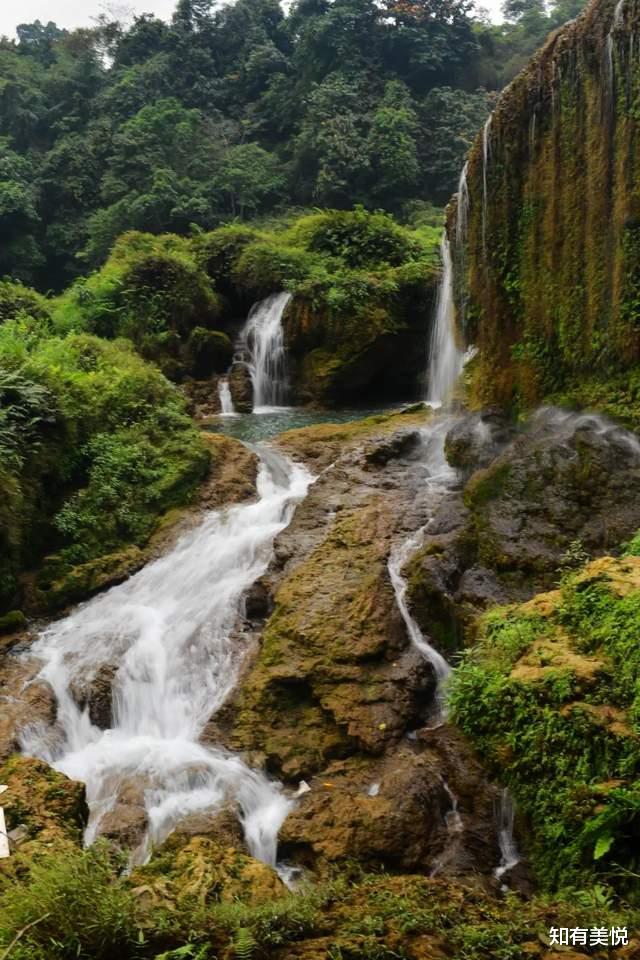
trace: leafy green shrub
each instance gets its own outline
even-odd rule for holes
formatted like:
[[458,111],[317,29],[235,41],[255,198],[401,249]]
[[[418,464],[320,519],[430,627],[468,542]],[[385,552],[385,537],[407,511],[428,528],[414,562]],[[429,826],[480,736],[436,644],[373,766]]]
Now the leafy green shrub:
[[640,590],[618,594],[605,577],[596,581],[581,573],[564,582],[560,602],[545,616],[533,616],[517,609],[493,612],[485,618],[480,643],[465,656],[452,678],[450,693],[452,716],[485,757],[496,776],[505,781],[530,823],[529,852],[542,882],[549,886],[592,883],[597,870],[626,888],[631,874],[639,870],[640,794],[634,781],[640,773],[640,650],[637,639],[640,628]]
[[[15,603],[16,576],[21,567],[37,565],[46,552],[59,551],[66,562],[85,562],[132,543],[140,544],[148,537],[160,513],[172,506],[186,502],[207,469],[208,455],[203,439],[184,412],[183,398],[156,368],[143,361],[125,340],[105,341],[85,333],[37,340],[13,349],[3,327],[0,337],[0,440],[4,454],[0,459],[0,546],[0,603]],[[14,369],[2,365],[5,353]]]
[[420,245],[409,231],[402,228],[389,216],[380,212],[371,214],[360,207],[352,211],[330,211],[314,214],[301,218],[289,232],[291,241],[312,251],[338,258],[351,269],[370,268],[380,265],[399,266],[403,261],[420,257]]
[[210,376],[214,372],[222,373],[228,369],[233,356],[233,346],[228,336],[224,332],[208,330],[201,327],[195,327],[191,332],[186,345],[186,356],[189,372],[197,378],[204,378]]
[[21,315],[27,315],[40,320],[45,320],[49,318],[49,308],[46,300],[42,295],[20,283],[5,281],[0,281],[0,324],[9,319],[13,319]]
[[77,281],[54,305],[54,321],[59,332],[87,331],[109,339],[125,336],[133,342],[143,354],[161,361],[166,357],[165,347],[176,337],[179,343],[185,341],[195,327],[211,328],[220,316],[222,307],[205,272],[198,265],[189,241],[171,234],[160,236],[131,232],[120,237],[103,267],[88,277]]

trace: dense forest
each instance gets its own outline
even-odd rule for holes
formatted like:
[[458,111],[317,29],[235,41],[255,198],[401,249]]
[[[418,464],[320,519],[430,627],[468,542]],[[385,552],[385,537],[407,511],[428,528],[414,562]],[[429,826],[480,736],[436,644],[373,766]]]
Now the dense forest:
[[302,0],[284,11],[276,0],[245,0],[215,8],[209,0],[180,0],[170,24],[145,14],[126,27],[103,16],[93,28],[68,32],[38,21],[18,27],[16,40],[0,39],[0,233],[0,273],[46,290],[61,290],[71,279],[103,262],[115,239],[126,230],[186,232],[278,213],[292,207],[349,207],[356,204],[385,209],[408,220],[429,217],[431,204],[443,206],[453,192],[464,155],[486,117],[498,90],[510,80],[549,31],[576,13],[582,0],[556,0],[548,11],[541,0],[507,0],[505,24],[496,27],[479,17],[469,0],[334,0]]

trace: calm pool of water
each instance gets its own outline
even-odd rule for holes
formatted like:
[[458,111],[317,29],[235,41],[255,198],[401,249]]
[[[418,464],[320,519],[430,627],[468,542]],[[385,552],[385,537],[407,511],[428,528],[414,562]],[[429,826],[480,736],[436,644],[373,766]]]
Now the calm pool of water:
[[237,414],[217,417],[206,424],[205,429],[211,432],[224,434],[246,442],[257,442],[270,439],[288,430],[323,423],[342,423],[401,408],[402,404],[391,404],[372,408],[362,408],[331,410],[319,410],[300,407],[262,408],[249,414]]

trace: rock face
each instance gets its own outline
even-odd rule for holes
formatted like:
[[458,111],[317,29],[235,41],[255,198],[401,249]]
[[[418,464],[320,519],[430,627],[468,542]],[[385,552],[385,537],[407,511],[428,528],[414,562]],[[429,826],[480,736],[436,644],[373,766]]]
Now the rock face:
[[635,492],[640,484],[640,446],[635,436],[600,417],[546,409],[537,414],[515,435],[509,424],[492,414],[483,422],[473,415],[460,420],[447,435],[446,447],[450,460],[464,471],[468,479],[460,496],[449,497],[435,516],[422,545],[407,567],[411,607],[420,624],[445,650],[458,647],[477,613],[492,605],[523,599],[552,585],[566,566],[605,553],[631,537],[640,526],[640,506]]
[[[634,366],[640,358],[640,334],[637,323],[640,182],[639,123],[635,103],[638,91],[638,50],[634,40],[640,14],[636,3],[597,0],[553,35],[502,94],[488,124],[470,152],[467,174],[469,205],[460,219],[466,250],[457,263],[460,286],[466,285],[469,308],[459,317],[468,341],[479,348],[472,379],[472,398],[477,404],[531,405],[567,384],[595,375],[603,379]],[[620,389],[620,400],[629,402]]]
[[435,681],[431,667],[409,641],[387,570],[390,549],[427,520],[429,506],[423,464],[422,412],[368,421],[360,425],[311,428],[284,435],[282,445],[322,471],[289,526],[276,541],[274,563],[264,580],[273,595],[273,609],[263,629],[259,650],[236,696],[222,719],[230,745],[293,786],[303,779],[311,785],[283,826],[281,837],[285,857],[322,871],[331,862],[352,859],[395,868],[460,872],[475,870],[489,874],[498,861],[494,820],[494,794],[469,750],[451,728],[424,729],[431,714]]
[[70,845],[80,845],[88,814],[83,784],[70,780],[41,761],[16,755],[0,765],[0,782],[8,787],[2,798],[12,854],[8,859],[0,860],[0,888],[5,877],[10,880],[21,874],[32,858],[49,850]]

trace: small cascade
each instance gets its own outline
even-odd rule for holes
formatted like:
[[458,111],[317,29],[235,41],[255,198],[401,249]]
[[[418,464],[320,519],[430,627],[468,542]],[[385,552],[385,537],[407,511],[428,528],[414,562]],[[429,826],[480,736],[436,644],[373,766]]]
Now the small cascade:
[[495,879],[500,879],[520,862],[520,858],[514,838],[514,826],[515,810],[512,799],[506,787],[501,792],[497,808],[498,841],[501,858],[500,865],[494,870]]
[[615,34],[622,22],[625,0],[617,0],[610,28],[605,41],[605,50],[604,54],[605,62],[606,84],[606,90],[610,106],[612,103],[614,91],[615,69],[614,59],[615,39]]
[[436,876],[459,854],[463,839],[464,825],[458,809],[458,799],[449,786],[443,778],[442,785],[450,803],[450,807],[444,817],[446,829],[449,839],[444,849],[435,861],[430,871],[430,876]]
[[429,348],[428,387],[428,403],[434,407],[440,407],[450,398],[456,382],[463,368],[464,352],[457,345],[455,335],[455,311],[453,289],[453,264],[448,240],[445,234],[441,242],[442,274],[436,300],[435,314]]
[[468,226],[469,211],[470,201],[467,176],[468,176],[468,162],[466,162],[463,167],[459,178],[457,192],[456,219],[456,228],[455,232],[456,242],[456,246],[459,247],[466,242]]
[[228,378],[224,377],[219,379],[218,386],[218,393],[220,404],[220,414],[223,416],[235,416],[236,414],[229,386]]
[[[224,748],[205,745],[199,741],[206,723],[225,701],[237,682],[247,644],[233,633],[244,592],[268,568],[275,536],[286,526],[312,480],[307,471],[271,450],[255,448],[260,460],[257,501],[209,513],[196,528],[184,534],[170,553],[145,567],[127,581],[94,598],[45,629],[29,652],[43,663],[39,676],[53,687],[58,705],[56,728],[32,727],[22,732],[23,751],[42,758],[68,776],[85,783],[90,815],[85,837],[88,844],[98,836],[102,819],[118,804],[121,793],[134,789],[147,811],[147,837],[132,857],[139,863],[189,814],[216,809],[229,800],[238,803],[248,848],[255,857],[275,866],[278,830],[292,803],[277,785]],[[92,723],[88,708],[79,707],[74,692],[87,687],[104,670],[111,671],[111,727],[103,730]]]
[[483,190],[482,213],[482,241],[483,251],[485,259],[487,252],[486,235],[488,204],[488,169],[491,156],[491,140],[490,140],[492,120],[492,114],[490,114],[485,123],[483,128],[482,139],[482,174]]
[[240,337],[241,350],[248,356],[248,366],[253,388],[254,411],[259,412],[266,409],[286,405],[288,390],[284,337],[282,317],[292,295],[287,292],[282,292],[272,295],[257,303],[252,307]]
[[[420,653],[432,666],[436,680],[435,703],[435,719],[440,722],[447,716],[443,685],[452,670],[445,658],[428,642],[409,609],[407,599],[408,584],[402,572],[404,566],[420,547],[430,524],[430,520],[413,536],[392,548],[388,562],[389,577],[394,590],[396,602],[411,640]],[[444,440],[452,422],[447,418],[430,425],[422,430],[426,448],[425,466],[428,472],[427,483],[429,507],[432,515],[443,498],[457,481],[457,473],[448,465],[444,452]]]

